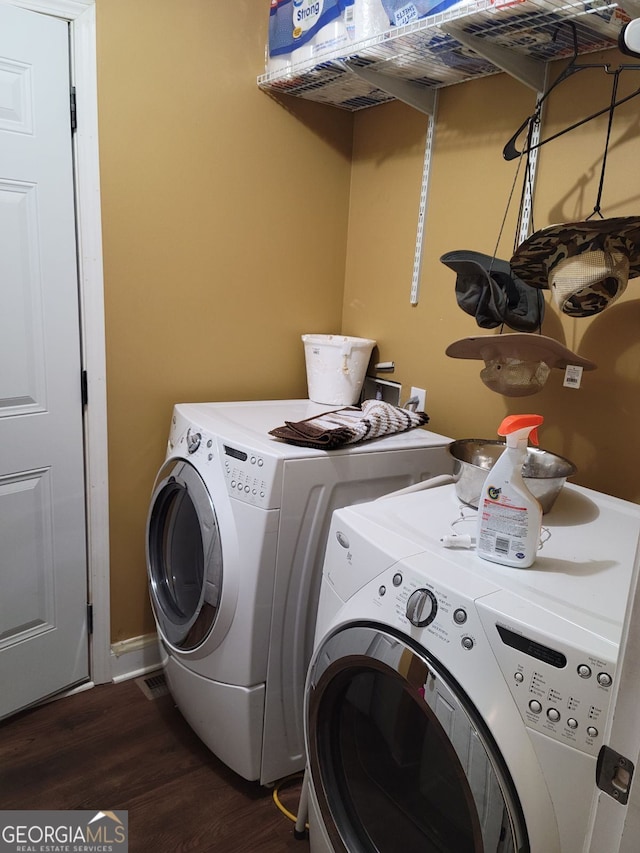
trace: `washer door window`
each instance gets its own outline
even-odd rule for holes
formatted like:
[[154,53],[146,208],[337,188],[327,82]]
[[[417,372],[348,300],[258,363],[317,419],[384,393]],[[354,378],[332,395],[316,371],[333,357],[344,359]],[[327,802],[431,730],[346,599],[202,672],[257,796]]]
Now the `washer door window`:
[[176,458],[166,463],[158,474],[147,521],[147,565],[150,584],[151,599],[160,634],[172,648],[186,651],[196,649],[210,633],[217,617],[222,589],[222,551],[217,520],[209,492],[197,471],[187,460]]
[[309,767],[322,818],[334,850],[352,853],[413,853],[523,853],[529,849],[523,815],[514,786],[494,741],[457,684],[422,650],[418,650],[381,628],[351,625],[326,639],[314,656],[309,675]]

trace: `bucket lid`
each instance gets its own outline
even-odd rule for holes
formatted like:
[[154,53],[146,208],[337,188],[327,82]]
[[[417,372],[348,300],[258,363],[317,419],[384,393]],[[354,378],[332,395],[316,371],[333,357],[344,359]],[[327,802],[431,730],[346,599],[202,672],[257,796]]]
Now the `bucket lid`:
[[377,344],[375,340],[357,337],[327,334],[303,334],[301,338],[304,344],[331,346],[340,347],[347,346],[351,347],[372,348]]

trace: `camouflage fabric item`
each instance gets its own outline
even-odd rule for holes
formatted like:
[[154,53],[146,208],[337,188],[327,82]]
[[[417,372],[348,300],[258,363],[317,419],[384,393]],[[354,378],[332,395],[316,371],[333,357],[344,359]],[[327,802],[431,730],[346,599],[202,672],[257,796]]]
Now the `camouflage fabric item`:
[[534,287],[548,289],[549,273],[561,260],[577,256],[584,252],[599,250],[611,252],[619,251],[628,255],[630,263],[629,278],[640,276],[640,217],[620,217],[602,220],[584,221],[553,225],[536,232],[520,245],[511,259],[511,271],[528,284]]
[[622,294],[629,278],[640,276],[640,217],[619,217],[608,219],[576,222],[553,225],[534,233],[518,247],[511,260],[512,273],[535,288],[556,290],[554,297],[563,312],[573,317],[586,317],[599,313]]

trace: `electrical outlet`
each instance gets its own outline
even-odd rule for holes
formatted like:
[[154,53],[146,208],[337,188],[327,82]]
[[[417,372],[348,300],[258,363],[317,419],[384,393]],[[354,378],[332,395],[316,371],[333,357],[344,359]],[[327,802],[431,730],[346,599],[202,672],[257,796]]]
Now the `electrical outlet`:
[[426,389],[417,388],[412,386],[410,393],[410,399],[416,397],[418,398],[418,402],[416,408],[417,411],[425,411],[426,401]]

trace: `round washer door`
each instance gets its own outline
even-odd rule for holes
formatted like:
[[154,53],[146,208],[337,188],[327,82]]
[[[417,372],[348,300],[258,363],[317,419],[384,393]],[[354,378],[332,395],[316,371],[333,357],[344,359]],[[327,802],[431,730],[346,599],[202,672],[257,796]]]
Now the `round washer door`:
[[211,498],[204,481],[191,463],[181,458],[175,458],[165,463],[156,479],[147,521],[146,548],[151,601],[160,634],[175,650],[188,651],[199,647],[211,632],[218,613],[222,591],[223,569],[222,550],[217,519]]
[[522,809],[512,780],[492,736],[461,688],[424,649],[414,646],[408,638],[396,636],[380,626],[349,625],[326,638],[314,654],[307,682],[307,751],[311,778],[321,818],[335,853],[470,853],[526,853],[530,850]]

